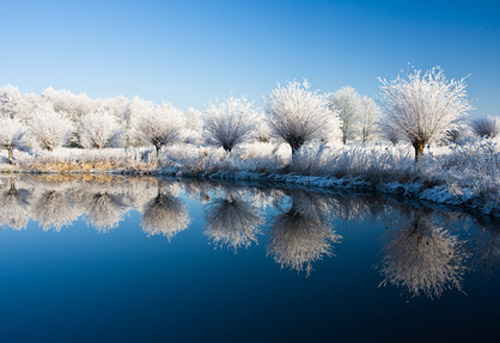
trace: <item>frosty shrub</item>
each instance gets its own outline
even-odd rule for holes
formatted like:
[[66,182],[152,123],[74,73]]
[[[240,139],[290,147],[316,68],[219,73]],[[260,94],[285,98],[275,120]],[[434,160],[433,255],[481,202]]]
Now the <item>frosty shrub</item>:
[[382,84],[381,91],[386,100],[383,105],[385,115],[383,119],[387,127],[393,128],[398,135],[412,144],[415,150],[415,160],[420,161],[425,145],[434,140],[440,140],[447,130],[452,129],[463,116],[472,108],[467,99],[466,86],[464,79],[456,80],[447,80],[439,66],[423,73],[419,70],[415,70],[405,79],[399,77],[391,81],[380,79]]
[[333,108],[337,111],[341,123],[342,141],[345,145],[348,140],[354,139],[357,134],[362,106],[361,99],[358,93],[351,87],[347,86],[340,89],[334,93],[332,103]]
[[151,111],[144,113],[137,121],[137,131],[142,141],[147,144],[152,144],[156,149],[158,154],[162,147],[180,141],[181,137],[181,132],[185,125],[182,111],[165,102],[161,106],[157,106]]
[[278,85],[266,99],[266,112],[268,116],[268,121],[273,135],[286,141],[292,147],[292,154],[299,150],[303,144],[314,139],[319,139],[326,129],[331,126],[329,123],[332,118],[337,119],[332,111],[329,107],[328,97],[316,91],[309,90],[309,85],[306,80],[302,84],[296,81],[286,83],[286,87]]
[[253,103],[243,97],[239,98],[230,97],[214,103],[210,103],[205,109],[204,124],[204,135],[207,143],[218,146],[223,147],[225,151],[229,152],[238,144],[242,143],[251,139],[252,135],[256,128],[256,113]]
[[31,135],[36,143],[43,149],[51,151],[56,147],[63,146],[66,144],[71,135],[73,128],[73,126],[69,119],[68,119],[60,113],[55,112],[51,106],[42,111],[37,112],[29,123],[29,127]]
[[471,122],[471,127],[474,133],[478,136],[484,138],[494,138],[500,134],[500,118],[496,117],[487,116],[480,118],[476,119]]
[[85,148],[90,149],[94,148],[101,149],[108,147],[121,147],[122,141],[123,131],[120,126],[112,116],[103,110],[98,111],[87,115],[82,119],[79,130],[80,144]]
[[18,120],[7,117],[8,118],[0,118],[0,148],[7,149],[8,153],[8,160],[10,164],[14,164],[13,149],[24,150],[28,150],[26,139],[26,129]]

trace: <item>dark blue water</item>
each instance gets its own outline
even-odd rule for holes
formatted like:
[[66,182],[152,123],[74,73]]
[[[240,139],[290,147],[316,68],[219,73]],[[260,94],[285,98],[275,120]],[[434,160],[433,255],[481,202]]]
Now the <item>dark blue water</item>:
[[296,189],[224,185],[143,178],[113,178],[1,177],[0,240],[0,341],[46,341],[57,342],[80,341],[172,341],[232,342],[327,341],[347,342],[368,341],[499,341],[500,279],[497,267],[500,260],[500,238],[498,223],[491,219],[447,208],[430,208],[420,203],[400,202],[382,197],[311,193]]

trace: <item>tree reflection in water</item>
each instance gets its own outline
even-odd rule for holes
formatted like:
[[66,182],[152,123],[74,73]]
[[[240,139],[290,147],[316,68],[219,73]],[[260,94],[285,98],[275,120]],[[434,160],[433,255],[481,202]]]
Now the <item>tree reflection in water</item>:
[[169,240],[181,231],[185,230],[188,226],[191,220],[187,210],[183,202],[172,193],[172,190],[160,184],[158,187],[157,196],[146,204],[141,223],[142,230],[150,236],[158,235],[162,235],[168,238]]
[[43,230],[46,231],[52,228],[56,231],[60,231],[62,227],[71,225],[72,222],[78,218],[80,214],[74,202],[69,196],[68,194],[62,191],[52,190],[45,190],[40,194],[38,195],[33,207],[33,218],[38,221]]
[[455,288],[461,292],[463,277],[466,269],[464,263],[467,256],[463,249],[463,245],[461,241],[442,227],[436,227],[425,213],[417,212],[411,217],[409,226],[390,232],[391,239],[384,248],[384,256],[381,262],[380,273],[384,278],[379,286],[385,286],[389,284],[404,288],[412,298],[423,294],[430,298],[439,297],[447,289]]
[[257,242],[257,236],[260,232],[258,227],[264,223],[258,208],[248,202],[241,199],[241,196],[234,192],[229,191],[224,198],[220,198],[216,199],[207,205],[205,209],[205,216],[206,222],[205,233],[210,240],[217,246],[226,246],[236,251],[241,247],[249,248],[253,242]]
[[127,208],[122,195],[117,195],[106,192],[99,192],[93,194],[88,197],[88,203],[86,207],[87,218],[91,226],[95,228],[97,231],[105,233],[117,227],[122,220]]
[[328,209],[329,207],[328,200],[318,195],[310,194],[300,191],[293,191],[291,194],[291,208],[287,211],[278,215],[274,220],[270,228],[267,251],[281,267],[295,270],[299,272],[305,271],[308,276],[313,269],[311,264],[325,256],[334,256],[332,244],[339,243],[342,237],[334,231]]
[[[248,248],[258,242],[264,222],[264,213],[269,208],[275,208],[280,212],[269,222],[266,252],[283,268],[310,275],[315,262],[326,256],[333,256],[334,246],[343,238],[333,229],[332,218],[350,222],[376,223],[391,227],[381,260],[377,266],[382,277],[381,286],[390,285],[400,287],[411,297],[424,295],[430,298],[439,297],[447,288],[462,291],[462,280],[467,269],[480,270],[488,274],[500,265],[500,234],[498,220],[487,216],[467,215],[462,211],[431,209],[416,203],[406,204],[382,197],[355,197],[345,194],[328,195],[302,191],[261,186],[239,186],[199,181],[181,182],[167,179],[122,177],[26,176],[19,178],[0,176],[0,226],[18,230],[26,228],[30,218],[36,220],[43,230],[53,229],[57,231],[85,215],[89,225],[102,232],[116,228],[130,209],[135,208],[142,213],[141,228],[148,236],[161,235],[169,239],[189,227],[191,220],[186,206],[179,196],[180,191],[202,203],[209,202],[205,207],[205,233],[211,244],[236,251],[243,247]],[[289,200],[287,209],[283,209],[284,198]],[[454,227],[459,228],[457,232],[452,231]]]
[[31,193],[28,190],[20,188],[21,189],[16,188],[14,178],[12,177],[7,184],[6,188],[2,189],[2,193],[0,199],[0,222],[2,225],[6,225],[14,229],[19,230],[25,229],[28,223],[30,215],[29,210]]

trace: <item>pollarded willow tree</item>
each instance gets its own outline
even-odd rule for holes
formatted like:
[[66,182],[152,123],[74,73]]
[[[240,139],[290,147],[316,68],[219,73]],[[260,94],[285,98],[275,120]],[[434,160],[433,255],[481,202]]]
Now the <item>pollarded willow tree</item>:
[[465,79],[455,80],[456,79],[447,80],[441,68],[435,67],[423,73],[419,70],[414,70],[405,79],[398,77],[390,82],[384,79],[379,79],[382,84],[381,91],[385,98],[383,105],[385,114],[383,121],[386,125],[394,129],[398,135],[412,144],[415,150],[415,160],[420,161],[424,148],[428,143],[441,139],[448,129],[452,129],[472,108],[467,98]]
[[293,155],[299,150],[302,145],[316,138],[320,138],[331,125],[331,120],[338,120],[329,105],[328,95],[324,94],[320,94],[318,90],[311,92],[309,84],[306,80],[302,84],[296,81],[288,82],[285,88],[279,85],[272,92],[266,100],[266,111],[270,128],[273,135],[284,140],[291,146]]
[[332,105],[333,107],[338,113],[341,124],[342,137],[342,141],[345,145],[348,140],[354,139],[358,130],[358,123],[360,119],[360,115],[362,110],[362,103],[359,94],[349,85],[338,90],[333,94]]
[[29,122],[29,127],[31,135],[37,144],[43,149],[51,151],[56,147],[63,146],[67,143],[72,134],[73,128],[71,121],[62,114],[54,111],[51,106],[38,111]]
[[376,122],[380,114],[380,109],[376,103],[373,99],[367,96],[363,96],[361,100],[360,123],[360,135],[362,143],[365,144],[371,140],[375,136],[376,126]]
[[248,101],[245,97],[235,98],[231,96],[220,101],[218,99],[215,103],[211,103],[205,108],[204,123],[204,136],[206,141],[210,144],[222,147],[225,151],[230,152],[236,145],[249,140],[253,137],[253,133],[256,129],[256,119],[257,115],[254,106],[253,102]]
[[80,144],[85,148],[90,149],[94,148],[101,149],[109,147],[120,147],[122,143],[122,137],[124,132],[120,126],[113,117],[107,112],[103,110],[99,110],[95,112],[87,115],[81,121],[79,130]]
[[500,117],[495,117],[487,116],[485,117],[477,118],[470,123],[471,127],[474,133],[478,136],[482,138],[493,138],[500,135]]
[[147,144],[152,144],[155,148],[158,155],[163,146],[165,146],[180,141],[182,131],[185,125],[183,112],[165,101],[161,106],[157,106],[153,109],[145,113],[137,120],[136,129],[142,141]]
[[26,128],[16,119],[12,119],[8,117],[6,118],[0,118],[0,148],[7,149],[8,153],[8,161],[10,164],[14,164],[14,160],[13,151],[15,149],[27,151],[28,149],[26,138]]

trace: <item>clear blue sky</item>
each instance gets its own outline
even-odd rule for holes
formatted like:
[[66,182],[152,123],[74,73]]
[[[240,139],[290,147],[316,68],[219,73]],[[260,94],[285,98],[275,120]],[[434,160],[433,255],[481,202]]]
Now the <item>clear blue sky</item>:
[[182,108],[189,106],[200,108],[210,99],[227,95],[231,90],[235,96],[244,94],[260,103],[263,95],[271,91],[278,82],[306,77],[315,87],[325,91],[332,91],[349,84],[364,94],[373,95],[378,92],[378,76],[392,78],[408,68],[408,62],[422,70],[438,64],[443,67],[447,76],[458,78],[470,74],[468,91],[479,114],[500,115],[500,1],[308,1],[34,1],[0,0],[0,86],[10,83],[18,86],[21,91],[38,93],[48,86],[58,89],[66,88],[74,92],[85,92],[92,97],[107,97],[121,94],[127,97],[139,96],[158,102],[164,99]]

